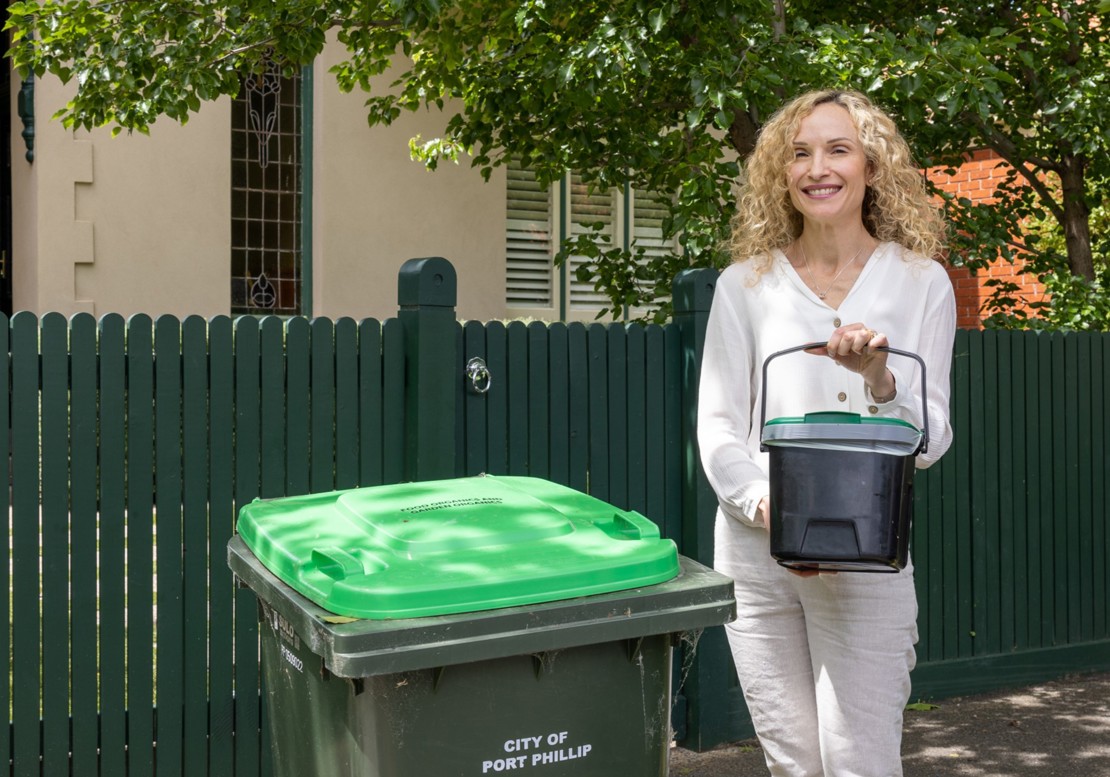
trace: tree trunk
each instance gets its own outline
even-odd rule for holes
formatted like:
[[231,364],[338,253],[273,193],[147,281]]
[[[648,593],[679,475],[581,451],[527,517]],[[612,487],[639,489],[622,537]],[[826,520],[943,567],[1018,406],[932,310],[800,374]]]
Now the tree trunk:
[[1064,158],[1061,173],[1061,178],[1063,201],[1063,225],[1069,268],[1073,274],[1093,281],[1095,277],[1092,254],[1089,218],[1090,210],[1086,202],[1084,182],[1084,163],[1083,158],[1069,155]]
[[774,16],[772,22],[773,39],[777,42],[786,35],[786,17],[785,0],[774,0]]

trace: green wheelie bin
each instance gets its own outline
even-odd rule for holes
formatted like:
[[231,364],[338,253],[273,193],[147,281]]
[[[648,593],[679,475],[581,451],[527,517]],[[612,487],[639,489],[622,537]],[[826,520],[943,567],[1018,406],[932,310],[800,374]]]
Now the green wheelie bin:
[[651,520],[565,487],[537,478],[479,476],[256,501],[244,507],[228,551],[231,570],[258,598],[263,679],[271,726],[275,777],[442,777],[516,774],[540,777],[666,777],[670,741],[672,648],[681,637],[727,621],[735,614],[731,580],[679,554]]

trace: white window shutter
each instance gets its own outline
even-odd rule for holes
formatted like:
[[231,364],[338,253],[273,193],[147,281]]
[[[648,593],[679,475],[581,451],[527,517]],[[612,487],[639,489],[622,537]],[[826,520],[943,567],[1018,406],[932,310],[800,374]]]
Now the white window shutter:
[[506,243],[506,300],[508,305],[526,307],[549,307],[552,303],[553,270],[551,189],[542,187],[533,172],[522,167],[517,159],[508,164]]
[[633,248],[644,248],[645,257],[657,256],[674,253],[676,249],[675,239],[664,240],[662,224],[668,212],[668,199],[663,195],[632,190],[632,217],[633,231],[631,242]]
[[[605,250],[616,246],[616,233],[615,192],[611,190],[591,192],[578,173],[570,173],[570,238],[591,231],[587,226],[600,222],[604,225],[601,234],[608,236],[609,242],[600,242],[600,249]],[[568,271],[569,300],[571,309],[589,309],[596,310],[610,306],[606,295],[594,290],[593,282],[580,282],[576,276],[576,269],[588,260],[584,257],[572,256],[568,258]]]

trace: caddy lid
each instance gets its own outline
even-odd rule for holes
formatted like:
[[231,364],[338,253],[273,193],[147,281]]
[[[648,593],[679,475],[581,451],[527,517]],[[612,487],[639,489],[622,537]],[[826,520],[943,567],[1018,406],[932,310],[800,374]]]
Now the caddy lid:
[[903,456],[917,454],[924,436],[921,430],[904,420],[892,418],[865,418],[856,413],[830,411],[806,414],[802,417],[783,417],[769,420],[763,428],[762,443],[767,446],[783,446],[884,453]]

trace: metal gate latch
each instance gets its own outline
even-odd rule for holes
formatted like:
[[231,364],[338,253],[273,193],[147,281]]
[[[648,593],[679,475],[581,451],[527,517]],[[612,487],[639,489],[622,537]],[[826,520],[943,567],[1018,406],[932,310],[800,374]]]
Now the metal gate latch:
[[470,387],[473,392],[479,394],[485,394],[490,388],[492,381],[491,375],[485,362],[481,357],[473,357],[466,363],[465,372],[471,383]]

